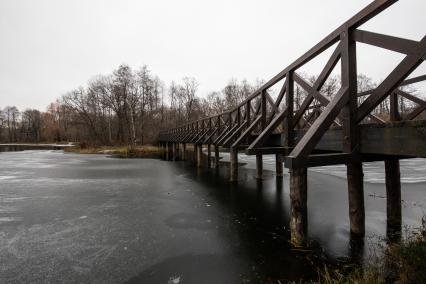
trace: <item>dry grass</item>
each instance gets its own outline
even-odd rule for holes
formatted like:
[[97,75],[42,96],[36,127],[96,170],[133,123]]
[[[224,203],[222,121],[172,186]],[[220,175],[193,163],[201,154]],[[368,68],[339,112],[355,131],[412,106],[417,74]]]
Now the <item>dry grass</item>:
[[77,147],[70,147],[63,150],[66,152],[72,153],[89,154],[109,154],[116,157],[123,158],[151,158],[158,157],[163,153],[160,147],[149,145],[145,145],[141,146],[106,146],[84,147],[75,146]]

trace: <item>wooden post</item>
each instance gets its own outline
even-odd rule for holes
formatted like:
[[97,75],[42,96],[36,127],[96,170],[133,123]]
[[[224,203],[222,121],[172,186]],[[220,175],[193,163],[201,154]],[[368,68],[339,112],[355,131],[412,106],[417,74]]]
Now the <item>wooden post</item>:
[[275,155],[276,161],[276,176],[278,177],[282,177],[283,175],[283,164],[281,158],[281,154],[277,154]]
[[[352,30],[347,29],[340,34],[340,38],[342,46],[341,55],[341,79],[342,87],[347,87],[349,98],[347,103],[343,108],[341,112],[343,136],[342,142],[343,146],[343,152],[348,153],[357,154],[359,143],[359,128],[356,122],[357,110],[358,105],[357,98],[357,77],[356,54],[356,43],[351,36]],[[365,216],[364,199],[362,163],[358,162],[347,163],[348,196],[349,200],[350,229],[352,237],[363,237],[365,234]]]
[[400,169],[399,160],[395,159],[396,160],[385,160],[385,176],[386,180],[387,212],[387,228],[388,236],[400,233],[401,229],[402,216],[401,211],[401,190],[400,173]]
[[307,235],[307,168],[295,168],[290,170],[290,192],[291,206],[290,219],[291,239],[291,243],[296,246],[302,246],[305,244]]
[[263,177],[263,161],[262,156],[263,155],[260,154],[256,155],[256,179],[262,179]]
[[172,160],[175,161],[177,160],[177,147],[176,143],[172,143]]
[[166,142],[166,160],[169,161],[170,157],[170,148],[169,150],[170,147],[169,142]]
[[[387,206],[387,235],[389,240],[394,240],[398,241],[400,239],[401,231],[402,216],[401,211],[401,192],[400,169],[399,159],[393,159],[391,160],[385,160],[385,178],[386,184]],[[401,116],[399,112],[398,105],[398,97],[394,91],[390,96],[390,121],[397,121],[401,120]]]
[[176,143],[177,151],[177,160],[180,161],[181,159],[181,147],[180,143]]
[[[251,122],[251,100],[247,100],[246,105],[246,116],[247,126],[249,126]],[[249,144],[250,139],[248,134],[246,139],[245,139],[247,144]]]
[[182,152],[181,157],[184,162],[186,159],[186,145],[184,142],[182,145]]
[[207,147],[207,168],[211,168],[211,144],[208,144]]
[[294,98],[294,89],[293,72],[289,71],[286,75],[286,92],[285,96],[286,100],[287,114],[284,120],[283,119],[284,136],[285,134],[284,146],[289,147],[295,146],[294,145],[293,120]]
[[365,216],[364,199],[363,180],[363,176],[362,163],[349,163],[347,167],[348,193],[349,203],[350,231],[352,236],[359,237],[363,237],[365,234]]
[[219,146],[217,145],[214,146],[215,154],[215,167],[218,168],[219,168]]
[[165,143],[161,143],[162,152],[162,156],[165,161],[166,159],[166,144]]
[[237,181],[238,179],[238,152],[237,148],[232,148],[231,146],[230,153],[230,181]]
[[196,150],[197,158],[196,156],[197,162],[197,167],[201,168],[202,166],[202,144],[200,144],[196,146]]

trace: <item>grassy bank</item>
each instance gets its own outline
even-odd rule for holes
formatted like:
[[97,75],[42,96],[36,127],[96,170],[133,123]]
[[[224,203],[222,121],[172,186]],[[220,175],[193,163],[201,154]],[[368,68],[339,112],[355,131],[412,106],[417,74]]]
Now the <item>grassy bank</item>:
[[331,284],[344,283],[397,283],[426,283],[426,217],[422,218],[422,227],[414,231],[412,235],[405,240],[403,240],[398,243],[388,244],[383,256],[374,260],[362,267],[357,267],[346,271],[343,269],[331,269],[326,267],[319,271],[319,279],[317,283]]
[[72,153],[89,154],[108,154],[118,158],[160,158],[162,153],[160,148],[156,146],[148,145],[142,146],[90,146],[80,146],[70,147],[63,150],[66,152]]

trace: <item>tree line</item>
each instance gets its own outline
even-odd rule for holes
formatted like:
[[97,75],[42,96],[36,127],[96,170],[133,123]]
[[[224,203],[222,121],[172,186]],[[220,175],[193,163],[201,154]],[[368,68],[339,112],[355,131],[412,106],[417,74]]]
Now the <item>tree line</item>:
[[[238,81],[232,78],[222,90],[210,93],[203,97],[199,95],[199,84],[195,78],[185,77],[179,82],[171,82],[168,86],[145,65],[134,71],[127,65],[122,64],[110,74],[97,76],[91,79],[85,87],[80,87],[68,92],[49,105],[44,112],[34,109],[27,109],[21,112],[14,106],[8,106],[0,110],[0,142],[62,142],[66,141],[81,142],[93,145],[125,145],[148,144],[154,142],[160,130],[177,126],[189,121],[219,113],[236,106],[262,85],[262,81],[250,83],[246,80]],[[330,98],[340,87],[340,78],[336,76],[330,78],[322,88],[321,92]],[[372,80],[361,74],[358,78],[358,87],[360,92],[372,89],[376,86]],[[295,108],[299,107],[308,93],[295,84]],[[386,116],[389,111],[389,105],[386,101],[373,111],[379,116]],[[408,109],[413,106],[401,100],[400,110]],[[310,82],[315,82],[315,77],[302,76]]]

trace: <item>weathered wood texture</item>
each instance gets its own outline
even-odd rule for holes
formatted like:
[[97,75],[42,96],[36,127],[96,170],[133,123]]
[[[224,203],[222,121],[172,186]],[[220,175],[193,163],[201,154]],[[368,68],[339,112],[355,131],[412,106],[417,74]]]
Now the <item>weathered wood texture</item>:
[[[384,124],[376,125],[378,124],[359,125],[360,141],[360,148],[358,152],[368,154],[377,154],[418,157],[426,157],[426,120],[421,120],[417,121],[411,121],[391,122]],[[343,148],[341,139],[342,135],[342,129],[332,129],[327,131],[314,148],[317,150],[326,150],[336,152],[342,152]],[[301,130],[296,132],[296,141],[298,141],[305,131]]]
[[351,234],[357,237],[363,237],[365,233],[365,215],[364,200],[363,177],[362,163],[351,163],[347,165],[348,194],[349,204],[350,230]]
[[300,246],[304,245],[306,240],[307,234],[307,168],[299,168],[297,169],[290,169],[290,196],[291,202],[290,217],[291,237],[291,241],[293,245]]
[[389,231],[400,231],[401,229],[402,216],[401,211],[401,192],[400,171],[399,160],[385,160],[386,195],[387,221],[387,226]]

